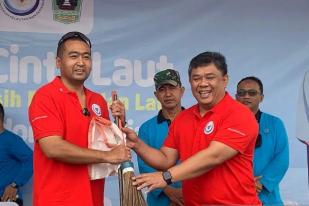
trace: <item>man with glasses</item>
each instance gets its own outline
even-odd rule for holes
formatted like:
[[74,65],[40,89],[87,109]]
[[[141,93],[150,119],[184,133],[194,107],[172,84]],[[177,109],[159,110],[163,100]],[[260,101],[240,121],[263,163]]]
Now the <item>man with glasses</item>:
[[[196,100],[196,104],[178,114],[171,124],[168,134],[162,147],[158,150],[147,145],[136,135],[134,131],[127,128],[122,129],[127,133],[127,145],[133,148],[140,157],[148,164],[161,171],[143,174],[136,176],[133,183],[138,189],[147,188],[151,190],[158,188],[164,188],[174,182],[181,181],[184,200],[184,205],[196,206],[207,205],[260,205],[255,189],[252,164],[254,147],[258,131],[258,125],[251,111],[243,105],[234,100],[225,90],[228,83],[227,65],[224,56],[217,52],[203,52],[192,59],[189,66],[188,73],[192,93]],[[180,160],[179,164],[175,163]]]
[[[53,81],[45,85],[38,89],[33,98],[29,110],[29,119],[32,126],[35,141],[34,150],[34,191],[33,196],[34,206],[103,206],[103,188],[104,180],[89,180],[88,165],[95,163],[120,163],[131,158],[129,149],[122,145],[113,148],[107,152],[92,149],[88,149],[88,130],[91,119],[95,116],[99,116],[109,119],[107,104],[102,96],[84,87],[84,83],[91,71],[92,66],[91,51],[91,42],[85,35],[79,32],[69,32],[63,36],[59,41],[57,50],[56,65],[60,72],[60,76],[55,77]],[[112,114],[119,117],[124,125],[124,106],[119,100],[111,105]]]
[[279,118],[264,112],[260,112],[259,105],[264,100],[263,87],[261,80],[253,76],[249,76],[240,80],[237,85],[237,90],[236,99],[240,102],[248,107],[255,115],[256,119],[259,124],[259,133],[255,147],[253,167],[254,167],[254,172],[256,184],[256,189],[263,204],[264,205],[283,205],[279,191],[279,183],[283,178],[289,166],[289,158],[288,139],[283,122]]

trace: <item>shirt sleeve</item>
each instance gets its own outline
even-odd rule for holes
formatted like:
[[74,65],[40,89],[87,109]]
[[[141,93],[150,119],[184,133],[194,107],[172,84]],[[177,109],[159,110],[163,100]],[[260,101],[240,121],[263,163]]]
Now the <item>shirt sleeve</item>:
[[173,121],[170,126],[169,128],[167,137],[164,142],[163,145],[170,148],[177,149],[179,144],[177,143],[179,143],[179,139],[177,139],[174,130],[175,132],[175,121]]
[[35,141],[43,137],[55,135],[63,136],[64,130],[63,125],[63,117],[61,117],[61,115],[59,111],[60,110],[56,105],[53,98],[47,94],[42,94],[44,93],[39,91],[34,97],[31,104],[29,108],[29,120],[33,130],[34,137]]
[[23,186],[29,180],[32,175],[33,171],[33,161],[32,157],[33,153],[32,151],[26,144],[22,139],[22,138],[12,133],[12,135],[10,145],[10,153],[16,160],[20,162],[21,166],[21,168],[19,171],[18,175],[15,177],[14,182],[19,186]]
[[288,139],[286,131],[283,123],[281,120],[277,119],[275,123],[275,132],[274,134],[276,138],[275,137],[276,146],[275,144],[274,156],[272,160],[268,163],[264,170],[263,170],[261,175],[263,176],[260,181],[267,191],[272,192],[276,186],[277,186],[284,176],[288,168],[289,164],[289,156]]
[[234,149],[243,154],[247,150],[249,145],[251,144],[255,144],[256,139],[258,134],[258,125],[253,115],[244,115],[239,117],[235,117],[235,113],[234,116],[226,118],[220,126],[213,140],[218,141]]

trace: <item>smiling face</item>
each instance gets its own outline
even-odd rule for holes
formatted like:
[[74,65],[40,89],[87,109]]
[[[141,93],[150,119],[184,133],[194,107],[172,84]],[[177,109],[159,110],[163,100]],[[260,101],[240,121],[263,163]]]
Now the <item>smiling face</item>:
[[225,95],[225,89],[227,85],[228,81],[228,75],[223,75],[221,71],[217,69],[217,68],[214,64],[210,64],[206,66],[200,66],[196,68],[192,69],[190,77],[190,82],[192,93],[198,102],[201,116],[202,116],[222,99]]
[[259,104],[263,101],[264,95],[262,94],[258,83],[252,80],[244,80],[238,85],[237,89],[236,100],[247,106],[254,114],[258,111],[259,108]]
[[61,56],[57,57],[56,62],[57,67],[60,69],[61,75],[61,79],[65,85],[70,86],[83,84],[88,77],[91,71],[92,62],[91,57],[91,52],[89,46],[85,42],[78,40],[68,40],[64,42],[64,48]]

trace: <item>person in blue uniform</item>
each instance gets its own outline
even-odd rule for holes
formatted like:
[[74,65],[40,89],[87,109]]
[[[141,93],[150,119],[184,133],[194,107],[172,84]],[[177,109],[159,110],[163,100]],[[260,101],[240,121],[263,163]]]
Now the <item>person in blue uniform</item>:
[[264,205],[281,206],[283,202],[280,196],[279,188],[279,184],[283,178],[289,166],[289,154],[288,139],[285,127],[282,121],[276,116],[263,112],[259,109],[259,105],[263,100],[264,96],[263,91],[263,85],[260,79],[254,76],[250,76],[242,79],[238,82],[237,87],[236,99],[248,107],[254,113],[259,124],[259,134],[256,142],[253,165],[256,185],[256,189],[260,199]]
[[[184,92],[184,88],[181,83],[179,74],[176,70],[168,69],[159,72],[155,74],[154,78],[155,86],[155,90],[154,94],[158,100],[161,104],[162,108],[157,115],[148,120],[142,124],[139,130],[139,136],[144,142],[150,146],[155,148],[160,149],[167,135],[169,126],[175,117],[182,111],[181,100]],[[183,205],[182,193],[181,188],[181,184],[178,182],[161,189],[157,189],[147,194],[147,202],[149,206],[158,206]],[[138,164],[140,173],[150,173],[156,171],[155,169],[147,165],[142,159],[138,157]]]
[[23,203],[22,199],[22,195],[20,191],[20,187],[27,183],[31,177],[33,172],[33,168],[32,151],[23,140],[21,137],[4,128],[4,118],[5,112],[2,104],[0,102],[0,193],[1,201],[5,202],[8,201],[15,201],[21,206]]

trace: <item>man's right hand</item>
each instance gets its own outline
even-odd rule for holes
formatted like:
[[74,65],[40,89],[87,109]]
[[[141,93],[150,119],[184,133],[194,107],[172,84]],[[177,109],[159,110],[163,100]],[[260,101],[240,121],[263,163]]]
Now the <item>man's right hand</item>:
[[122,128],[122,130],[125,134],[126,132],[126,146],[130,148],[135,149],[137,148],[140,142],[140,140],[136,133],[135,132],[135,131],[129,128]]
[[131,159],[131,155],[130,148],[127,147],[123,145],[116,145],[118,146],[114,146],[109,152],[109,162],[113,164],[118,164]]

